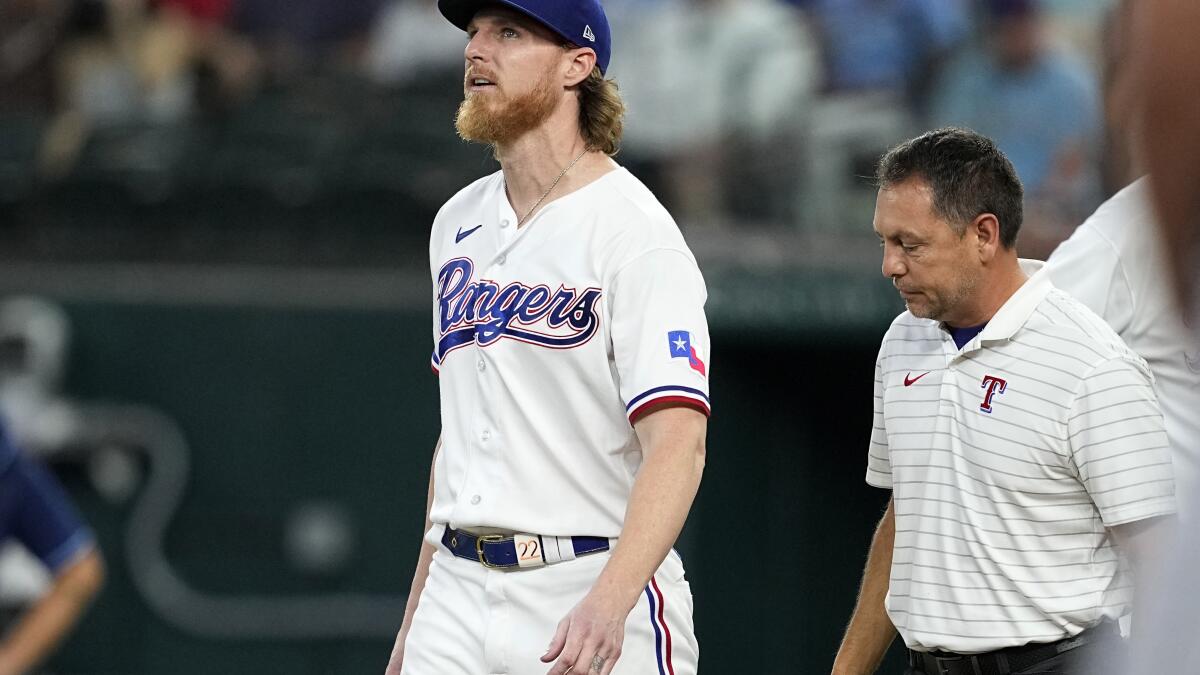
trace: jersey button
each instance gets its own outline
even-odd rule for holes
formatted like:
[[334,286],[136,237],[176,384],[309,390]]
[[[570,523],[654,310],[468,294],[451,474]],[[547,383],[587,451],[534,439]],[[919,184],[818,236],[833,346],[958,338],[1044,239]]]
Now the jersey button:
[[481,441],[486,442],[490,440],[491,436],[491,432],[489,430],[485,430],[480,434]]
[[477,367],[478,371],[483,372],[486,368],[486,364],[483,360],[479,360],[477,363]]
[[496,260],[496,264],[499,265],[504,265],[506,261],[506,256],[504,255],[500,255]]
[[471,499],[471,504],[474,505],[478,505],[481,501],[481,496],[479,495],[474,495]]
[[510,223],[510,221],[506,219],[505,219],[500,222],[500,226],[502,229],[505,228],[509,227]]

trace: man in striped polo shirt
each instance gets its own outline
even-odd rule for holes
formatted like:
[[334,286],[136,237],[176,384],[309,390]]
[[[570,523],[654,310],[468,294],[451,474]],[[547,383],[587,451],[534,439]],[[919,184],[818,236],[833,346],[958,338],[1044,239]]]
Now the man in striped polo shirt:
[[1103,320],[1051,284],[1040,263],[1018,259],[1014,245],[1022,217],[1022,187],[1011,164],[989,139],[961,129],[940,129],[901,144],[883,156],[877,174],[879,186],[874,226],[883,247],[883,274],[891,279],[908,306],[885,335],[876,365],[874,419],[866,480],[893,492],[873,541],[858,603],[834,665],[833,673],[873,673],[898,630],[909,649],[909,672],[915,675],[1083,674],[1079,662],[1101,650],[1120,654],[1119,641],[1098,639],[1115,633],[1114,621],[1131,610],[1139,561],[1152,559],[1173,522],[1175,507],[1173,475],[1166,437],[1149,370]]

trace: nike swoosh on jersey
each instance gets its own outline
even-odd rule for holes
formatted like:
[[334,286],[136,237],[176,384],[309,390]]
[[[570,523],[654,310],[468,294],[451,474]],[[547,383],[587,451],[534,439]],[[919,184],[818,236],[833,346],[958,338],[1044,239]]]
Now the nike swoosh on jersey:
[[460,227],[456,235],[455,243],[459,243],[468,236],[484,226],[481,224],[465,231]]
[[911,378],[911,371],[907,374],[904,380],[904,386],[906,387],[910,386],[932,371],[928,371],[914,378]]

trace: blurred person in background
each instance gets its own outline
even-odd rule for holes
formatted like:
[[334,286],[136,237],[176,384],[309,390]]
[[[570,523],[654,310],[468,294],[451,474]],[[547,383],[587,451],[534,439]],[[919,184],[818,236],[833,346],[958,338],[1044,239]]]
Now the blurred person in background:
[[759,165],[776,167],[788,161],[796,145],[782,140],[797,133],[818,82],[820,62],[811,28],[804,15],[776,0],[625,0],[612,3],[611,15],[623,38],[613,64],[625,74],[620,87],[627,104],[629,124],[621,156],[632,172],[657,193],[685,227],[722,225],[731,219],[731,205],[753,192],[759,204],[780,198],[781,194],[762,189],[764,183],[748,177],[747,155]]
[[[1137,147],[1150,174],[1149,190],[1177,308],[1189,329],[1192,345],[1200,346],[1200,222],[1200,112],[1200,45],[1194,37],[1200,32],[1200,4],[1173,0],[1137,0],[1133,9],[1134,80],[1131,86],[1136,108]],[[1135,618],[1134,634],[1144,636],[1135,643],[1134,667],[1129,671],[1138,675],[1194,672],[1200,660],[1200,612],[1196,611],[1200,603],[1200,538],[1196,522],[1183,524],[1170,559],[1166,562],[1156,596],[1144,618]],[[1193,494],[1185,510],[1200,511],[1200,495]],[[1200,363],[1193,363],[1194,369],[1200,377]],[[1114,669],[1103,674],[1118,675]]]
[[1027,192],[1027,222],[1022,234],[1022,254],[1042,260],[1099,201],[1099,180],[1096,151],[1101,129],[1097,85],[1089,67],[1076,56],[1049,42],[1039,0],[986,0],[980,43],[949,64],[931,93],[928,122],[931,127],[951,125],[968,127],[996,140],[1016,168]]
[[21,545],[44,565],[51,577],[48,587],[5,631],[0,641],[0,675],[24,675],[33,671],[69,633],[103,585],[104,566],[93,536],[79,518],[61,486],[44,465],[17,449],[5,428],[0,424],[0,546],[12,540]]
[[124,129],[150,125],[174,125],[186,121],[196,109],[198,73],[202,62],[218,63],[227,93],[247,89],[254,67],[245,65],[247,54],[244,44],[229,38],[218,27],[226,7],[217,1],[194,0],[80,0],[73,4],[68,26],[55,55],[55,75],[58,103],[54,119],[47,133],[41,167],[44,174],[54,179],[70,172],[92,133],[110,129]]
[[186,104],[180,102],[182,87],[162,73],[170,70],[171,58],[148,58],[142,47],[142,0],[14,0],[0,4],[0,110],[17,110],[50,118],[37,155],[41,174],[54,178],[70,170],[93,127],[125,123],[133,119],[175,117]]
[[232,29],[231,25],[235,0],[152,0],[154,26],[151,50],[156,54],[171,53],[181,49],[182,64],[152,55],[150,61],[160,68],[186,68],[194,80],[195,106],[203,112],[220,112],[252,96],[260,84],[264,74],[262,61],[252,42]]
[[0,3],[0,112],[18,111],[45,114],[53,108],[56,98],[53,73],[54,51],[66,28],[70,14],[71,2],[67,0],[7,0]]
[[366,56],[366,70],[376,82],[388,86],[401,86],[419,80],[444,83],[448,81],[447,73],[461,68],[462,50],[459,44],[461,32],[447,23],[438,10],[436,0],[391,0],[383,8],[372,30]]
[[278,79],[284,80],[310,72],[360,71],[374,22],[384,4],[384,0],[236,0],[233,4],[229,21],[234,30],[253,41],[265,62],[269,73]]
[[69,173],[93,132],[144,125],[173,125],[187,120],[198,107],[221,110],[255,90],[261,70],[257,54],[251,44],[234,34],[228,26],[233,0],[13,0],[0,4],[0,109],[32,112],[50,117],[39,154],[39,171],[50,180]]
[[75,4],[71,22],[71,32],[59,49],[59,79],[64,109],[67,113],[79,115],[85,124],[97,126],[116,125],[148,121],[175,121],[187,115],[191,108],[191,88],[185,70],[186,50],[173,31],[161,32],[153,19],[152,8],[146,0],[82,0]]
[[62,487],[39,458],[26,451],[45,452],[64,446],[65,434],[72,426],[72,417],[58,402],[57,390],[64,375],[71,326],[63,309],[39,298],[17,297],[0,300],[0,613],[11,620],[0,622],[0,675],[31,672],[69,632],[102,584],[105,571],[93,536],[76,513]]
[[961,0],[799,0],[795,1],[814,16],[826,63],[825,87],[831,91],[898,90],[912,102],[920,101],[930,80],[953,49],[967,38],[970,25],[966,2]]

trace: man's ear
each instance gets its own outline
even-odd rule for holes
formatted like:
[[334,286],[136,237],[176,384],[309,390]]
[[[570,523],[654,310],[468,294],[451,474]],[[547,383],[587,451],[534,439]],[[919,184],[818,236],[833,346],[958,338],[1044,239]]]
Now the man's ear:
[[571,87],[578,85],[587,79],[596,67],[596,54],[591,48],[581,47],[570,47],[567,51],[570,61],[566,70],[564,86]]
[[990,213],[984,213],[976,217],[968,227],[966,235],[972,238],[982,262],[990,262],[1003,247],[1001,241],[1000,224],[996,216]]

